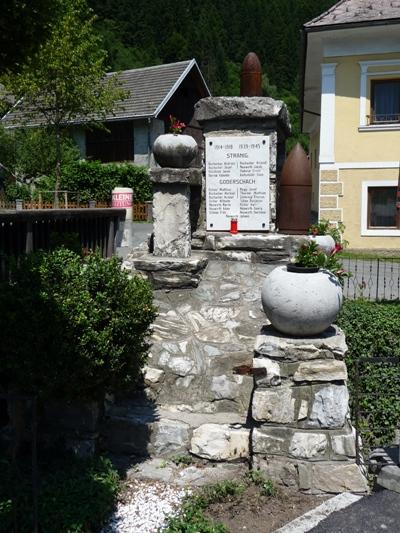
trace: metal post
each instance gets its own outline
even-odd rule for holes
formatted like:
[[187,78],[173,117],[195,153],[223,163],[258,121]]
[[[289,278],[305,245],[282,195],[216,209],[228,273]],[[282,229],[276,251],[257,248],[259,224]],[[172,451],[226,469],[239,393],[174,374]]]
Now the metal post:
[[379,285],[379,277],[380,265],[380,261],[378,257],[377,262],[377,272],[376,289],[376,301],[378,301],[378,297],[379,295],[378,291]]
[[27,221],[26,226],[26,238],[25,249],[25,253],[29,253],[33,251],[33,232],[32,221]]
[[114,241],[115,237],[115,226],[114,217],[110,217],[109,222],[108,232],[107,249],[107,257],[112,257],[113,254],[115,249],[115,245]]

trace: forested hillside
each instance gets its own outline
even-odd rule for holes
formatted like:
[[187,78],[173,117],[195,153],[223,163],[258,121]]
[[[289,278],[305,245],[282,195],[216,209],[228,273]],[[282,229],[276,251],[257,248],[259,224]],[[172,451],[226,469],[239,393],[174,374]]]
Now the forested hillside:
[[240,65],[248,51],[253,51],[258,54],[267,78],[266,83],[291,93],[297,94],[300,59],[300,28],[304,22],[316,16],[334,4],[334,0],[89,0],[90,4],[100,18],[99,24],[109,55],[110,67],[116,70],[176,61],[196,57],[214,95],[237,95],[239,90],[239,77]]

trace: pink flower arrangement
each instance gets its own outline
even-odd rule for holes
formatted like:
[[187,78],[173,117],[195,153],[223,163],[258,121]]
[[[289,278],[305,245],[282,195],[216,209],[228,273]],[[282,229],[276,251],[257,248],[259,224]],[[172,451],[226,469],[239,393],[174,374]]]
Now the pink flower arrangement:
[[174,134],[178,134],[182,133],[182,130],[186,127],[185,123],[180,121],[175,117],[173,115],[169,115],[170,125],[170,132]]

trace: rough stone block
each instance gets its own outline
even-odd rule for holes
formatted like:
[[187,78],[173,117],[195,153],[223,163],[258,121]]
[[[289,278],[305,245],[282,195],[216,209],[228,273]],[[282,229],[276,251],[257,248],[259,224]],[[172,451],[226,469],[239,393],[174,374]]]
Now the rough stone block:
[[252,449],[254,453],[259,454],[257,453],[272,455],[284,455],[288,453],[289,446],[293,434],[293,430],[289,428],[272,427],[262,426],[262,427],[253,429],[252,436]]
[[331,435],[331,442],[332,450],[333,454],[344,457],[348,457],[352,458],[356,456],[356,433],[354,428],[351,433],[341,434],[335,434]]
[[153,197],[153,203],[154,255],[159,256],[182,257],[189,257],[191,253],[191,233],[189,212],[190,206],[190,189],[189,185],[176,184],[164,185],[155,185],[155,189]]
[[318,359],[331,359],[335,358],[342,359],[347,351],[347,347],[344,334],[337,326],[332,326],[318,336],[306,338],[295,338],[287,336],[278,332],[271,326],[264,326],[260,335],[257,336],[255,344],[255,352],[261,356],[280,359],[284,359],[292,361],[304,361]]
[[190,441],[190,426],[186,423],[180,421],[167,419],[163,419],[154,423],[151,439],[150,453],[159,456],[169,454],[188,449]]
[[323,458],[326,453],[328,445],[328,440],[326,435],[322,433],[302,432],[295,432],[291,440],[289,447],[289,454],[295,458],[306,459],[310,459]]
[[292,395],[292,389],[288,387],[280,387],[275,389],[260,389],[256,390],[253,396],[252,409],[252,417],[257,421],[261,421],[282,424],[293,424],[295,420],[295,399]]
[[156,257],[151,254],[146,254],[133,259],[133,265],[136,270],[150,272],[179,272],[197,274],[202,272],[208,264],[208,259],[202,255],[188,258],[178,258]]
[[294,374],[293,379],[295,382],[312,381],[334,381],[347,380],[347,371],[345,363],[342,361],[331,359],[333,360],[317,360],[301,362]]
[[368,493],[368,483],[359,466],[354,463],[337,463],[326,463],[322,464],[316,463],[313,466],[312,484],[314,490],[330,493],[352,492],[359,493]]
[[230,461],[248,457],[249,451],[249,429],[241,427],[232,427],[228,425],[208,424],[204,424],[194,430],[192,439],[190,452],[205,459],[220,461]]
[[400,493],[400,469],[398,466],[386,465],[381,469],[377,479],[377,483],[381,486],[387,489],[395,492]]
[[282,485],[297,487],[299,486],[299,474],[297,464],[283,457],[266,457],[255,454],[253,462],[253,469],[259,469],[268,478]]
[[253,369],[262,369],[266,372],[260,373],[255,372],[255,382],[258,387],[273,387],[281,385],[280,364],[267,358],[256,357],[258,358],[253,358]]
[[163,167],[161,168],[152,168],[150,171],[150,181],[154,183],[171,184],[187,184],[202,186],[202,168],[177,168]]
[[316,392],[312,406],[308,425],[311,427],[316,427],[332,429],[337,428],[342,428],[346,421],[346,417],[348,413],[348,406],[349,396],[347,386],[343,385],[329,385],[322,388]]
[[144,369],[144,380],[146,385],[153,385],[159,383],[164,375],[164,371],[163,370],[146,366]]
[[289,244],[289,237],[275,234],[246,234],[240,233],[238,234],[223,234],[216,236],[216,250],[241,250],[258,251],[285,252],[288,250]]

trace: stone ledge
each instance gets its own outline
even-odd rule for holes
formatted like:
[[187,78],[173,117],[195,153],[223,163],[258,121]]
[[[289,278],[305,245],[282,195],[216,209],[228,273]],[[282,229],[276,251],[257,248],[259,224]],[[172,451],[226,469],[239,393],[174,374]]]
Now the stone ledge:
[[208,258],[202,255],[196,257],[184,258],[177,258],[161,257],[150,254],[146,254],[141,256],[132,258],[133,269],[139,272],[153,285],[154,289],[171,289],[194,288],[198,286],[201,279],[201,276],[208,263]]
[[202,185],[202,168],[174,168],[164,167],[162,168],[152,168],[150,171],[150,180],[152,183],[163,184],[182,184],[195,185],[199,186]]
[[151,254],[147,254],[137,258],[133,258],[132,262],[136,270],[155,272],[158,271],[164,271],[185,272],[196,273],[203,270],[208,265],[208,260],[205,256],[186,258],[175,258],[159,257]]
[[278,457],[265,457],[258,455],[254,456],[253,468],[259,468],[266,476],[283,485],[297,487],[302,491],[312,494],[335,494],[349,491],[354,493],[365,494],[369,491],[367,481],[360,468],[354,461],[316,462],[297,461],[293,459]]
[[190,452],[195,455],[206,459],[218,461],[232,461],[247,458],[249,454],[249,435],[250,429],[242,427],[238,427],[226,424],[222,425],[214,424],[204,424],[193,431]]
[[344,334],[340,328],[334,325],[330,327],[321,334],[317,336],[304,338],[290,337],[283,334],[274,329],[271,325],[263,327],[260,335],[257,336],[254,349],[259,356],[292,361],[305,361],[319,359],[343,359],[347,351],[347,347]]
[[291,129],[287,108],[283,101],[274,99],[269,97],[207,97],[199,101],[195,106],[195,118],[201,124],[205,122],[235,119],[244,120],[242,119],[262,120],[275,119],[288,135]]
[[279,426],[267,426],[265,425],[258,428],[254,428],[252,435],[252,449],[255,454],[264,454],[289,457],[293,459],[299,459],[311,461],[341,461],[355,457],[355,431],[350,427],[340,430],[302,430]]

